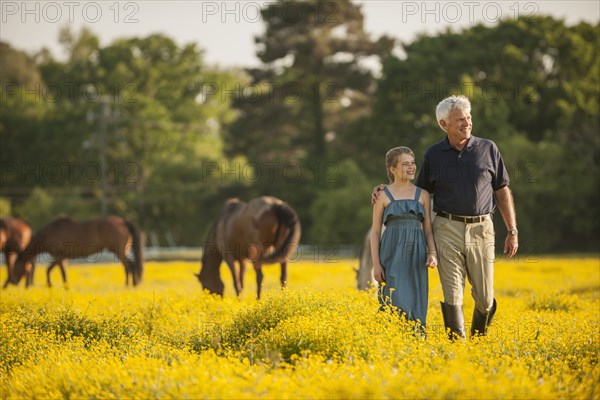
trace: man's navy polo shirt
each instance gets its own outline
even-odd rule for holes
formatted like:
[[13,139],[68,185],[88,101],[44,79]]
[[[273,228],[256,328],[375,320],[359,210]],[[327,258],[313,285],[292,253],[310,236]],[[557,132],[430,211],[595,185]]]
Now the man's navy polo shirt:
[[495,191],[509,185],[509,177],[499,150],[493,141],[472,136],[461,152],[451,146],[447,137],[442,141],[433,145],[426,151],[423,164],[416,181],[416,185],[434,194],[434,212],[442,211],[456,215],[471,216],[490,214],[495,210],[496,205],[494,195]]

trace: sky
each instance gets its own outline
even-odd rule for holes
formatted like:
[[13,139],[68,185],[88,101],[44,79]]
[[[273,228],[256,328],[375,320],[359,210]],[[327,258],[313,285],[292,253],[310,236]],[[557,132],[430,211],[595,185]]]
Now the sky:
[[[250,1],[222,0],[218,1],[196,0],[173,1],[159,0],[118,1],[114,0],[78,1],[72,0],[14,1],[0,0],[0,39],[9,43],[14,47],[32,53],[47,46],[57,58],[63,57],[64,53],[58,41],[58,31],[66,25],[76,32],[85,26],[98,36],[103,47],[119,37],[142,37],[155,33],[164,33],[181,45],[194,41],[204,52],[204,59],[208,64],[223,67],[249,67],[259,65],[254,42],[254,37],[263,33],[265,24],[258,11],[267,5],[269,1]],[[446,1],[365,0],[354,2],[361,4],[365,20],[365,29],[373,39],[385,34],[408,43],[419,33],[433,34],[449,28],[457,30],[479,23],[492,25],[502,18],[514,18],[527,15],[550,15],[563,19],[570,25],[583,21],[597,23],[600,18],[600,2],[596,0],[565,1],[561,0],[532,1],[514,0],[478,1],[473,0],[457,1]],[[323,10],[323,17],[335,18],[336,2],[331,0]],[[286,11],[290,19],[298,18],[298,9],[291,7]]]

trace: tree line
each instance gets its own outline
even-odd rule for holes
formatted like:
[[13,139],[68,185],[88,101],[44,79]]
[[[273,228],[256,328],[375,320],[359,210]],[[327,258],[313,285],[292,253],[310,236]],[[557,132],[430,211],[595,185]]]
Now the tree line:
[[[263,7],[264,32],[254,39],[261,66],[242,70],[211,67],[203,61],[203,51],[194,44],[179,45],[165,34],[119,39],[103,47],[92,31],[62,29],[59,40],[69,57],[60,61],[46,50],[30,55],[2,41],[0,212],[20,216],[38,228],[60,213],[82,218],[110,212],[134,219],[146,232],[152,245],[199,245],[223,202],[231,196],[246,200],[261,194],[275,195],[289,202],[301,217],[305,243],[359,244],[371,222],[370,192],[375,184],[386,182],[384,155],[389,148],[405,144],[415,150],[418,165],[426,148],[444,137],[434,117],[435,104],[449,94],[466,94],[473,103],[474,134],[497,142],[510,172],[523,249],[525,253],[598,251],[599,237],[599,92],[598,24],[566,25],[564,21],[547,16],[503,20],[492,26],[477,25],[460,31],[449,30],[435,35],[421,35],[408,44],[389,37],[372,38],[364,28],[361,7],[349,1],[337,1],[336,18],[318,18],[320,1],[293,1],[303,11],[292,20],[284,13],[289,0],[279,0]],[[498,240],[504,239],[504,228],[497,214]]]

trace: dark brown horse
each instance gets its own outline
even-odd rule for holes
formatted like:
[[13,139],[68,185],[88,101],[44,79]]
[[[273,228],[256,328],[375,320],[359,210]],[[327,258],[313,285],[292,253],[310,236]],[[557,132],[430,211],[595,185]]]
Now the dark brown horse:
[[[280,281],[282,286],[286,286],[287,276],[287,262],[290,256],[296,251],[299,244],[301,233],[301,227],[299,219],[295,211],[286,203],[279,199],[269,196],[263,196],[246,203],[236,199],[228,200],[213,225],[204,244],[200,273],[196,274],[204,289],[222,296],[224,288],[219,269],[222,261],[226,262],[232,274],[234,287],[238,296],[242,292],[243,286],[243,279],[246,267],[245,261],[250,260],[253,264],[256,273],[257,293],[257,299],[260,298],[263,278],[262,264],[280,263],[281,267]],[[236,272],[235,261],[239,263],[240,268]]]
[[[0,250],[4,255],[8,274],[7,279],[3,286],[5,288],[9,285],[11,274],[13,274],[15,262],[18,254],[24,250],[30,242],[32,235],[32,228],[24,221],[17,218],[8,217],[6,218],[0,219]],[[29,281],[28,284],[32,284],[33,273],[28,276]],[[29,267],[33,272],[33,265]]]
[[[54,266],[59,266],[65,287],[67,283],[65,265],[67,260],[82,257],[86,257],[100,252],[106,249],[115,254],[125,267],[126,279],[126,285],[129,285],[129,278],[131,274],[134,287],[141,282],[143,273],[143,246],[140,232],[134,224],[118,216],[110,216],[89,220],[77,221],[67,217],[59,217],[51,222],[34,235],[26,249],[18,256],[10,282],[17,285],[23,276],[31,274],[27,266],[39,253],[48,253],[52,259],[47,270],[47,285],[51,287],[50,273]],[[128,254],[131,249],[134,260],[128,259]]]

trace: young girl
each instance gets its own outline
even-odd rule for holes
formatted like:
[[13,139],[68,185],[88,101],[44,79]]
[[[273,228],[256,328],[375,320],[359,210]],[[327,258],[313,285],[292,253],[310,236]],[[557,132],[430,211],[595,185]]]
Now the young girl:
[[[416,168],[413,151],[406,147],[395,147],[386,153],[386,163],[390,184],[384,188],[385,195],[379,196],[373,207],[371,246],[375,280],[379,282],[379,299],[381,303],[394,306],[410,320],[418,321],[425,327],[428,301],[428,272],[426,267],[434,268],[437,264],[437,257],[432,229],[429,193],[410,183],[415,178]],[[386,228],[382,236],[382,223]]]

